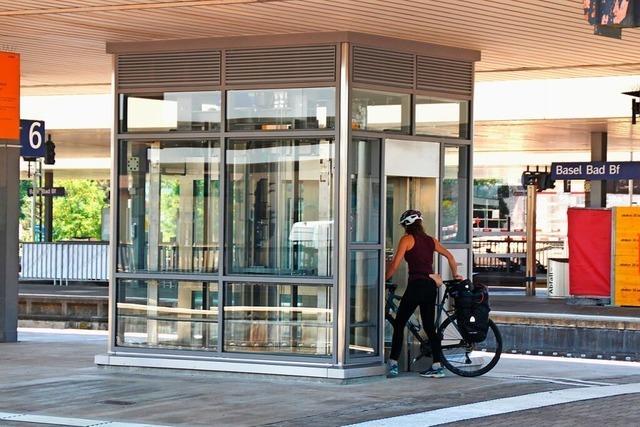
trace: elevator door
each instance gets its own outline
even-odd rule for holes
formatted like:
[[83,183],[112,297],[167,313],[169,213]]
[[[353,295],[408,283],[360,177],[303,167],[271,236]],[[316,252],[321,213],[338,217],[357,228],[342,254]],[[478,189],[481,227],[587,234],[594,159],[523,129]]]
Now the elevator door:
[[[435,237],[437,228],[437,178],[430,178],[387,176],[386,210],[386,228],[385,245],[386,259],[390,260],[398,243],[405,231],[399,224],[400,215],[407,209],[419,209],[423,215],[423,226],[427,234]],[[392,280],[399,285],[399,291],[403,293],[406,283],[408,274],[406,264],[402,262]]]
[[[438,223],[438,199],[440,160],[440,144],[434,143],[413,141],[385,140],[386,207],[385,242],[385,253],[387,261],[390,261],[401,237],[404,233],[404,229],[399,223],[400,214],[408,209],[417,209],[421,211],[423,216],[423,226],[427,234],[437,237]],[[412,338],[405,334],[409,342],[404,346],[400,359],[400,369],[405,370],[409,368],[409,359],[416,354],[418,347]],[[402,295],[406,288],[408,273],[406,262],[401,262],[391,281],[398,285],[397,295]],[[385,321],[385,346],[390,346],[393,329],[389,323]],[[415,366],[411,369],[418,369],[423,366]],[[420,364],[429,363],[426,359]]]

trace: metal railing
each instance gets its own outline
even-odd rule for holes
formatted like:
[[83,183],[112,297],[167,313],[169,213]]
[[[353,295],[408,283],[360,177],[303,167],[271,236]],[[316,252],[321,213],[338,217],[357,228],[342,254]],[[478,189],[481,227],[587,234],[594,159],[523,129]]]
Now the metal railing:
[[[218,245],[195,245],[182,247],[172,244],[160,244],[157,248],[157,271],[165,272],[177,272],[181,271],[190,272],[209,272],[214,271],[214,267],[217,266],[219,249]],[[119,243],[118,248],[118,271],[136,271],[139,269],[144,271],[148,268],[149,246],[145,245],[139,248],[140,252],[136,257],[135,249],[135,245]]]
[[25,242],[20,244],[21,255],[20,259],[20,280],[51,280],[55,284],[66,284],[70,281],[108,281],[109,249],[109,243],[104,241],[96,242],[80,242],[71,241],[67,242],[41,243],[29,243]]
[[[474,240],[473,244],[474,264],[474,269],[479,269],[514,272],[524,268],[526,260],[526,241],[523,240],[495,239],[493,240]],[[548,257],[561,253],[564,249],[564,241],[540,241],[536,243],[536,262],[539,270],[546,271],[548,267]]]

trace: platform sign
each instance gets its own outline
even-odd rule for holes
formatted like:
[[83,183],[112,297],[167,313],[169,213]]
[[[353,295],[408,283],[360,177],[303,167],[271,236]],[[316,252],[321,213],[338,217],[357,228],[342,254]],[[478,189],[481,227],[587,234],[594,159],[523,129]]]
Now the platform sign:
[[[66,189],[63,187],[53,187],[51,188],[35,188],[35,194],[37,195],[55,197],[61,197],[66,195]],[[34,195],[34,189],[28,187],[27,192],[30,197]]]
[[614,270],[614,304],[620,306],[640,306],[640,207],[615,207],[614,212],[615,223],[613,268]]
[[20,120],[20,140],[21,146],[20,155],[25,159],[33,159],[45,156],[45,122],[38,120]]
[[0,52],[0,139],[18,140],[20,135],[19,133],[20,101],[20,57],[18,53]]
[[574,162],[552,163],[551,168],[551,178],[554,180],[601,180],[640,179],[640,162]]

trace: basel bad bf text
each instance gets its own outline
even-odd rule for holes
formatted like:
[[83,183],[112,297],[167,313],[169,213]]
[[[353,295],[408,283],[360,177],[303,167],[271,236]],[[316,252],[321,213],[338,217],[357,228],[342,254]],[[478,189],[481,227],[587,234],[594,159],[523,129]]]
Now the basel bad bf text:
[[552,179],[563,180],[604,180],[627,179],[640,179],[640,162],[573,162],[571,163],[552,163],[551,174]]

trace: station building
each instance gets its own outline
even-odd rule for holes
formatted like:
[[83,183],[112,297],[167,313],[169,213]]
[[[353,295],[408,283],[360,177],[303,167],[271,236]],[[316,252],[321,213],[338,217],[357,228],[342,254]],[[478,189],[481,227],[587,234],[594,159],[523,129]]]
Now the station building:
[[[149,2],[124,5],[98,0],[82,7],[67,1],[45,10],[13,6],[2,10],[2,19],[15,34],[2,39],[23,54],[23,94],[47,109],[29,108],[35,119],[55,112],[75,119],[51,128],[61,156],[54,169],[56,176],[111,178],[110,335],[108,353],[97,357],[98,364],[220,370],[340,378],[382,374],[384,331],[382,278],[384,262],[402,232],[395,219],[405,208],[419,206],[424,212],[426,229],[454,253],[463,275],[471,274],[474,232],[518,233],[524,219],[518,194],[508,194],[509,218],[504,215],[497,187],[516,188],[523,168],[559,160],[592,160],[598,134],[610,159],[637,159],[637,132],[628,122],[628,100],[619,92],[633,90],[639,67],[633,54],[640,36],[627,29],[622,40],[595,38],[578,1],[551,8],[547,2],[459,3],[356,1],[290,1]],[[586,204],[588,191],[582,182],[540,196],[542,234],[552,239],[563,235],[565,206]],[[606,205],[638,202],[618,187],[606,196]],[[491,194],[473,194],[472,177],[491,184]],[[55,103],[53,95],[77,95],[73,107]],[[109,110],[91,110],[88,98],[97,93],[104,104]],[[402,284],[407,271],[400,271],[395,279]],[[605,79],[623,79],[606,86]],[[615,104],[613,111],[598,107]],[[78,130],[78,122],[92,122]]]

